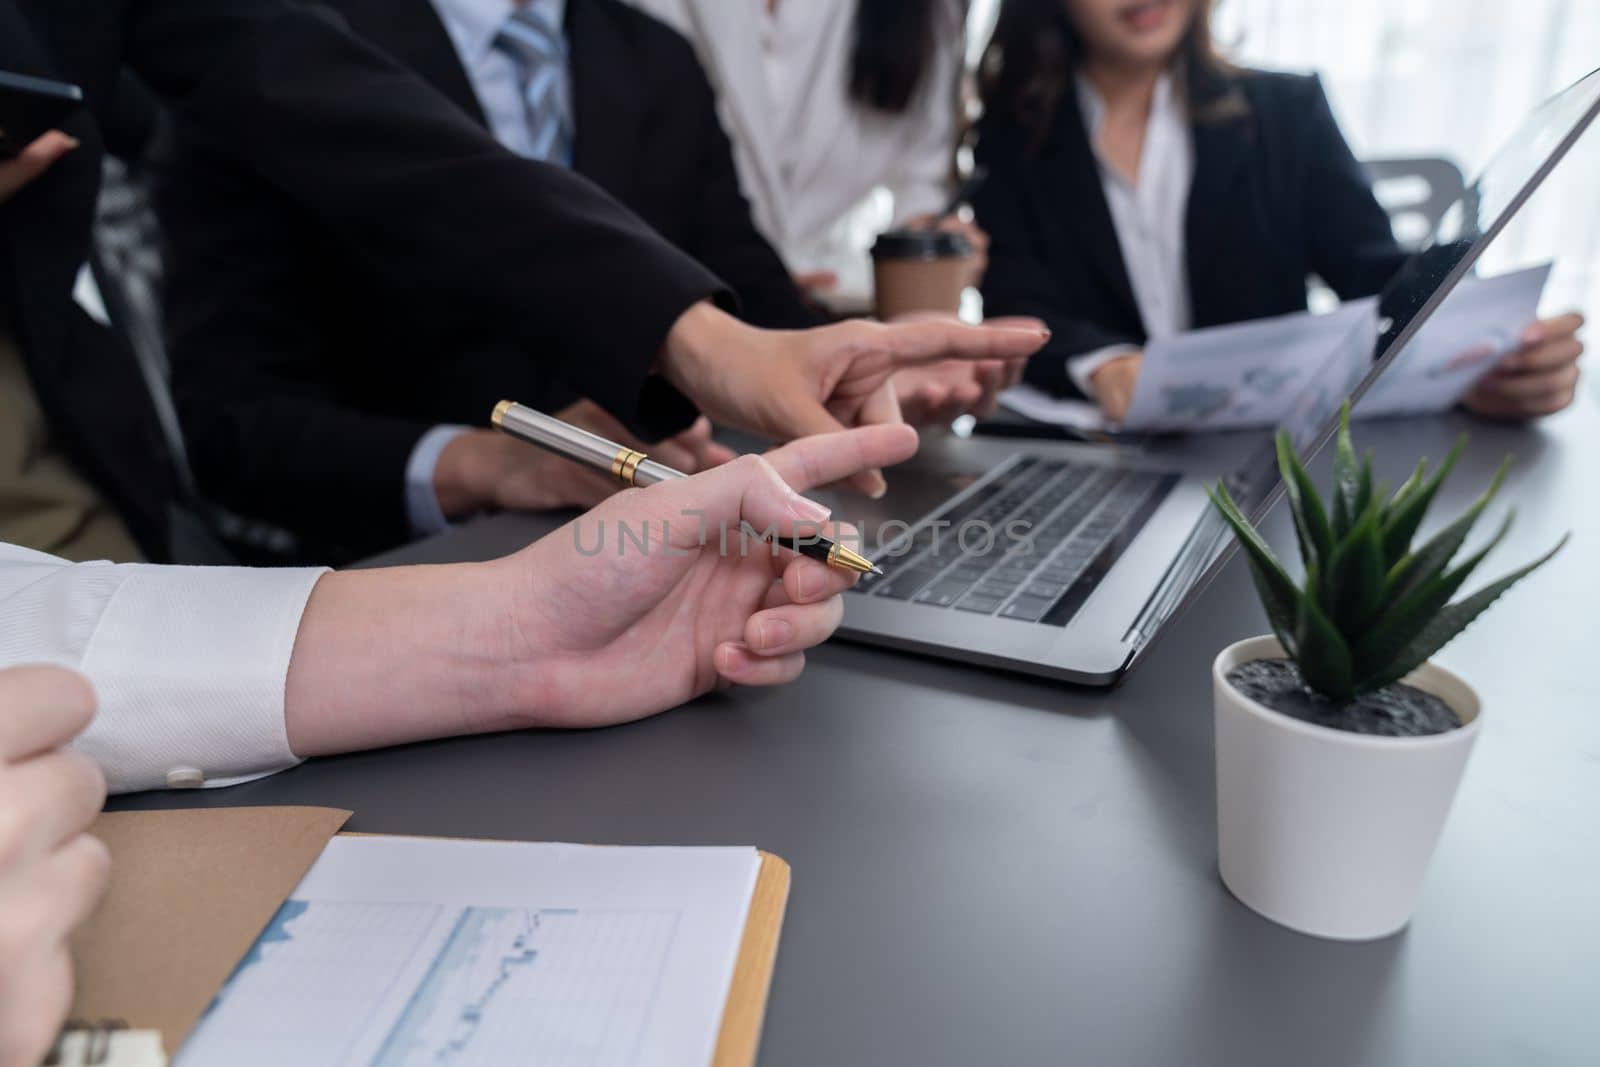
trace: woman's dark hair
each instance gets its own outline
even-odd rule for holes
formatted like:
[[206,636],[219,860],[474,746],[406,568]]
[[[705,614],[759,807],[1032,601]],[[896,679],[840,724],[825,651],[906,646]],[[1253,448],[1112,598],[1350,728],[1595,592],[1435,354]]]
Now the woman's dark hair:
[[[958,47],[958,43],[940,41],[940,10],[946,0],[858,0],[855,25],[855,39],[849,81],[850,97],[866,106],[889,113],[903,113],[909,106],[939,47]],[[965,0],[958,7],[967,8]]]
[[[1066,11],[1065,0],[1003,0],[995,31],[983,58],[981,84],[985,111],[1005,115],[1021,124],[1036,148],[1054,122],[1055,112],[1081,58],[1084,46]],[[1211,32],[1210,17],[1214,0],[1197,0],[1192,20],[1179,44],[1178,53],[1185,76],[1185,90],[1191,114],[1196,121],[1214,121],[1235,115],[1244,103],[1232,87],[1233,68],[1216,50]]]

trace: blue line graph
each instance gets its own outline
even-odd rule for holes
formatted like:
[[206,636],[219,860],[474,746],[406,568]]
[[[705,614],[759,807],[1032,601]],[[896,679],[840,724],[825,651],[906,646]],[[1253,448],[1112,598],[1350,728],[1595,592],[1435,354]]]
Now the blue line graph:
[[224,1062],[233,1067],[486,1067],[527,1063],[550,1067],[630,1067],[638,1057],[680,919],[679,912],[479,906],[442,908],[434,904],[291,900],[250,951],[180,1056],[178,1067],[199,1067]]
[[634,1061],[677,924],[677,912],[606,912],[508,907],[471,907],[463,909],[372,1060],[372,1067],[469,1067],[517,1062],[592,1067],[622,1067]]
[[540,954],[533,944],[540,925],[540,913],[526,909],[474,907],[463,911],[446,943],[415,992],[374,1063],[374,1067],[387,1067],[415,1062],[415,1052],[429,1051],[426,1062],[451,1063],[469,1050],[494,996],[506,986],[516,969],[530,967]]

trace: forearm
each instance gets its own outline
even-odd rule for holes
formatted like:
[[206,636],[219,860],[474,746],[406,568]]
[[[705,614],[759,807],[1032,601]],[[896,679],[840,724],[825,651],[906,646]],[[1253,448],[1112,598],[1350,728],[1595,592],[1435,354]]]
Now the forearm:
[[502,608],[512,581],[505,561],[490,563],[408,567],[327,574],[314,589],[300,626],[288,672],[285,711],[289,743],[296,756],[308,757],[375,748],[435,738],[534,726],[541,703],[534,666],[524,658],[510,614]]

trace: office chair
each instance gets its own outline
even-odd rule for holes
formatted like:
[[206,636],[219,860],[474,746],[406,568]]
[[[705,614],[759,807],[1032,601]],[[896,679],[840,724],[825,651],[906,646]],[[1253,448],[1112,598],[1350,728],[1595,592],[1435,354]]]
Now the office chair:
[[[1453,161],[1442,158],[1419,157],[1370,160],[1362,163],[1373,185],[1375,195],[1389,215],[1395,238],[1406,251],[1415,252],[1427,242],[1450,207],[1467,193],[1463,173]],[[1313,275],[1308,278],[1308,306],[1315,312],[1324,313],[1338,306],[1339,299],[1320,277]]]
[[1374,186],[1374,193],[1389,214],[1396,239],[1409,251],[1414,251],[1427,241],[1450,207],[1466,193],[1466,184],[1460,167],[1450,159],[1420,157],[1370,160],[1363,164]]

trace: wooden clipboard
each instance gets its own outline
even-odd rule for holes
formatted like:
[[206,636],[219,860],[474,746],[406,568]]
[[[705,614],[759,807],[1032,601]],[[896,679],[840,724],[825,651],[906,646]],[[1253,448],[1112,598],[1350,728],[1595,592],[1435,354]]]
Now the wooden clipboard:
[[760,851],[760,867],[722,1021],[721,1030],[711,1067],[753,1067],[759,1044],[791,881],[791,870],[782,858]]

